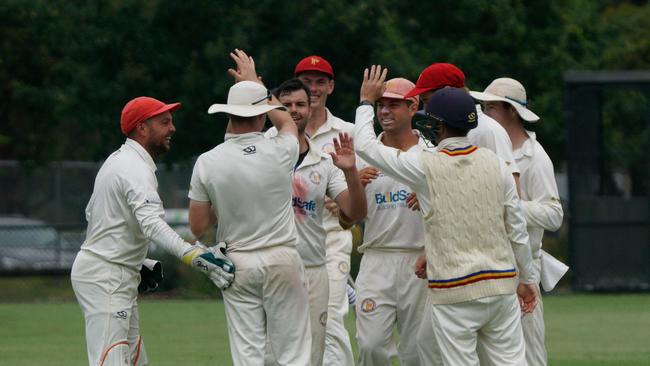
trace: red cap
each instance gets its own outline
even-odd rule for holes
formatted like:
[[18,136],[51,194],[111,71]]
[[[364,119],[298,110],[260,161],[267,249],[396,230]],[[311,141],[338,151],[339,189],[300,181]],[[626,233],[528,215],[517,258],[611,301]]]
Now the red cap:
[[416,86],[403,97],[407,98],[418,95],[426,91],[438,89],[449,86],[449,87],[464,88],[465,76],[461,70],[453,64],[447,63],[433,63],[422,71],[416,83]]
[[124,107],[121,116],[121,130],[126,136],[135,128],[137,124],[150,118],[168,111],[173,112],[182,106],[180,103],[176,103],[166,104],[156,99],[150,97],[143,96],[132,99]]
[[333,69],[329,62],[323,58],[316,55],[306,57],[299,62],[296,66],[294,72],[294,76],[297,76],[301,73],[307,71],[314,71],[321,72],[328,75],[332,79],[334,78],[334,74]]

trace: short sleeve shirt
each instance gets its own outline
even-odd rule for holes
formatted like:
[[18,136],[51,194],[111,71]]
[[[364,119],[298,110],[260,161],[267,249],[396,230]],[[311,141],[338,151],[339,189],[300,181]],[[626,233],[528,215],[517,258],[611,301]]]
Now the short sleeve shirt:
[[267,139],[260,133],[248,133],[236,135],[228,134],[224,143],[201,155],[195,163],[188,196],[192,200],[211,203],[218,219],[217,240],[226,242],[228,251],[249,251],[281,245],[295,246],[296,232],[292,207],[292,193],[291,182],[294,166],[298,158],[298,142],[295,136],[283,134]]

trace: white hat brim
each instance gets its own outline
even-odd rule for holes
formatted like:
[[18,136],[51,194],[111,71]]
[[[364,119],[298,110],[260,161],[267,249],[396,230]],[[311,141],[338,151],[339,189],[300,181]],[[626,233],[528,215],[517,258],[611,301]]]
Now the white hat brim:
[[514,101],[504,97],[499,96],[489,93],[482,92],[470,91],[470,95],[476,100],[488,102],[493,101],[499,101],[508,103],[514,107],[517,111],[521,118],[528,122],[536,122],[540,120],[539,116],[534,113],[522,105]]
[[274,109],[283,108],[283,105],[271,105],[267,104],[261,105],[240,105],[218,104],[212,104],[208,110],[208,114],[221,113],[225,113],[242,117],[251,117],[263,114]]

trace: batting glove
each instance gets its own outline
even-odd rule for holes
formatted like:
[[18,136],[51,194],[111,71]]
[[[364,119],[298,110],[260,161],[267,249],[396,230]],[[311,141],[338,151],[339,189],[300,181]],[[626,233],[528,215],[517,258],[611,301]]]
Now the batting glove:
[[162,263],[151,259],[145,259],[142,266],[140,271],[141,279],[138,289],[139,293],[144,293],[153,292],[157,288],[163,277]]
[[356,290],[348,283],[347,285],[346,283],[346,288],[349,305],[354,305],[356,301]]
[[223,290],[229,287],[234,279],[235,267],[231,260],[226,257],[225,253],[226,243],[220,243],[213,247],[208,249],[202,244],[197,242],[192,248],[187,250],[182,257],[182,261],[186,264],[191,266],[201,271],[207,275],[217,287]]

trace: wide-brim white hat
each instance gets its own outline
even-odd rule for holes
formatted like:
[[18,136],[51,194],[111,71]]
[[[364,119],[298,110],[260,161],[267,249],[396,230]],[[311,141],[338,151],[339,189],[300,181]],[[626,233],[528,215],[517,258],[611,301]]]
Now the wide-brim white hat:
[[274,109],[283,108],[283,105],[269,105],[268,102],[271,98],[271,94],[264,86],[259,83],[248,81],[242,81],[233,85],[228,92],[227,104],[214,104],[209,107],[208,114],[220,113],[225,113],[242,117],[251,117],[263,114]]
[[508,103],[514,107],[522,119],[529,122],[537,122],[541,118],[527,108],[527,99],[526,92],[522,84],[516,80],[509,78],[499,78],[492,81],[483,92],[470,91],[470,95],[476,100],[489,102],[494,101],[499,101]]

